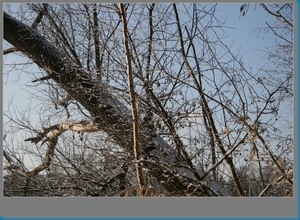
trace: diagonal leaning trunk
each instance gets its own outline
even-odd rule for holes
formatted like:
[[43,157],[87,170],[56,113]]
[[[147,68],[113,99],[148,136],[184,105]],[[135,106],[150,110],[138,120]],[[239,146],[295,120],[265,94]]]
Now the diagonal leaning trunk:
[[[129,110],[115,97],[110,94],[103,83],[94,81],[87,70],[78,66],[64,55],[45,38],[36,31],[10,16],[4,12],[4,39],[46,71],[48,75],[66,91],[71,96],[84,106],[89,112],[99,129],[105,132],[121,146],[129,155],[133,155],[133,145],[132,134],[132,123]],[[216,182],[208,180],[206,184],[197,180],[189,169],[181,165],[175,164],[177,154],[175,150],[171,147],[160,137],[156,136],[149,140],[142,140],[143,152],[143,165],[157,181],[161,183],[168,192],[173,195],[185,195],[188,184],[200,184],[202,188],[206,187],[202,195],[229,195],[221,189]],[[199,169],[197,171],[201,177],[203,174]]]

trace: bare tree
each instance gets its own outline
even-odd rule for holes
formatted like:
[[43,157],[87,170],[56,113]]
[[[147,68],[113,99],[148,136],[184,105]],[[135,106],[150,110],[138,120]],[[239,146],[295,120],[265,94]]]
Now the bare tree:
[[[35,63],[44,75],[31,81],[43,91],[43,102],[48,104],[48,109],[41,118],[42,129],[38,129],[25,120],[19,120],[12,114],[6,114],[15,128],[22,127],[29,132],[24,140],[27,146],[37,146],[31,152],[41,162],[31,169],[27,167],[9,142],[5,141],[4,153],[7,163],[6,169],[25,178],[22,190],[27,192],[33,188],[43,188],[45,196],[103,196],[156,195],[179,196],[223,196],[234,195],[245,196],[245,187],[240,178],[240,168],[247,162],[257,162],[263,180],[263,163],[271,161],[285,181],[293,184],[288,167],[279,162],[273,146],[274,141],[286,141],[286,131],[280,135],[278,120],[286,117],[278,112],[282,102],[290,100],[292,92],[291,76],[283,79],[274,75],[273,82],[264,79],[262,70],[255,73],[245,67],[242,61],[223,41],[219,31],[225,28],[215,15],[217,4],[152,4],[50,4],[22,4],[31,13],[22,13],[26,19],[22,23],[4,11],[4,39],[13,46],[4,51],[7,57],[11,53],[22,53]],[[244,151],[246,145],[250,145],[250,154]],[[67,177],[63,185],[60,174]],[[277,113],[271,111],[274,106],[278,108]],[[8,135],[17,135],[13,129]],[[6,189],[7,196],[11,189]]]

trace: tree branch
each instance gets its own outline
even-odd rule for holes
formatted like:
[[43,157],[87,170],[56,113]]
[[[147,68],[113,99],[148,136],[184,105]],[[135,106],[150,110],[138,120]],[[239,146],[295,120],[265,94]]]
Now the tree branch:
[[[98,81],[96,82],[90,77],[90,73],[76,64],[64,55],[40,34],[31,28],[25,25],[4,12],[4,39],[14,46],[20,51],[26,55],[47,72],[52,78],[56,82],[72,97],[84,106],[89,112],[98,128],[107,133],[110,137],[114,139],[118,145],[124,148],[126,152],[133,152],[133,145],[131,124],[132,122],[128,109],[116,98],[110,94],[104,83]],[[176,151],[171,147],[159,136],[154,136],[150,141],[143,138],[140,142],[146,146],[153,145],[156,149],[149,153],[143,152],[146,156],[151,158],[158,163],[162,161],[167,161],[173,169],[177,170],[178,173],[185,173],[190,178],[184,179],[174,176],[170,179],[163,175],[164,171],[159,168],[150,165],[147,167],[149,171],[164,187],[168,192],[177,192],[184,195],[187,185],[191,182],[198,183],[191,171],[182,167],[176,167]],[[60,129],[52,131],[52,142],[55,142],[55,137],[62,131]],[[52,156],[54,146],[50,146],[47,155]],[[38,170],[45,168],[50,162],[48,159]],[[199,170],[195,171],[200,177],[203,173]],[[72,124],[74,130],[76,125]],[[224,190],[223,194],[228,195]],[[213,185],[217,183],[209,182]]]
[[[139,124],[138,119],[138,115],[135,96],[134,87],[133,76],[131,64],[130,54],[128,42],[128,35],[127,24],[126,15],[123,3],[120,3],[120,11],[121,17],[123,24],[123,30],[124,48],[126,57],[127,69],[128,79],[129,89],[131,108],[132,112],[133,128],[133,144],[135,159],[137,161],[139,160],[141,155],[140,144]],[[142,191],[142,190],[145,186],[144,178],[142,172],[142,168],[139,163],[136,163],[136,169],[138,182],[140,191]]]

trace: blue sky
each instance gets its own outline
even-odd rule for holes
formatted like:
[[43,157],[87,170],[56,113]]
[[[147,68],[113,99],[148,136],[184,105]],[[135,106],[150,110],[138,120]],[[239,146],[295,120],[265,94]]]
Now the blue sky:
[[226,18],[228,26],[235,29],[226,29],[226,35],[228,40],[228,44],[234,43],[233,47],[236,52],[241,48],[240,54],[242,56],[246,66],[248,62],[253,68],[258,68],[264,64],[267,60],[264,60],[265,54],[262,50],[265,50],[265,47],[271,47],[274,39],[274,34],[266,34],[263,32],[259,33],[256,29],[266,26],[265,22],[273,23],[274,19],[263,10],[262,7],[252,4],[249,9],[245,16],[240,16],[240,8],[241,4],[219,4],[216,15],[222,20]]

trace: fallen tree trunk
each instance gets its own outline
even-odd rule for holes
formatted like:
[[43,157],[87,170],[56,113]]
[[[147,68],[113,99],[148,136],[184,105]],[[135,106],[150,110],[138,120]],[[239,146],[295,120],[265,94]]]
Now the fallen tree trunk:
[[[106,86],[102,82],[94,81],[90,74],[86,69],[82,68],[69,59],[63,54],[46,39],[35,30],[20,22],[4,12],[4,39],[46,71],[49,76],[71,96],[89,111],[93,121],[96,125],[98,129],[108,134],[120,146],[130,155],[133,155],[132,124],[129,110],[115,97],[108,91]],[[176,159],[178,153],[160,137],[156,136],[150,140],[142,140],[142,153],[143,157],[142,161],[144,166],[157,181],[172,195],[186,195],[187,187],[191,184],[198,185],[201,191],[200,195],[229,195],[222,190],[216,182],[208,180],[205,184],[202,180],[196,179],[194,174],[184,162],[179,163]],[[197,169],[198,176],[202,176],[204,173]]]

